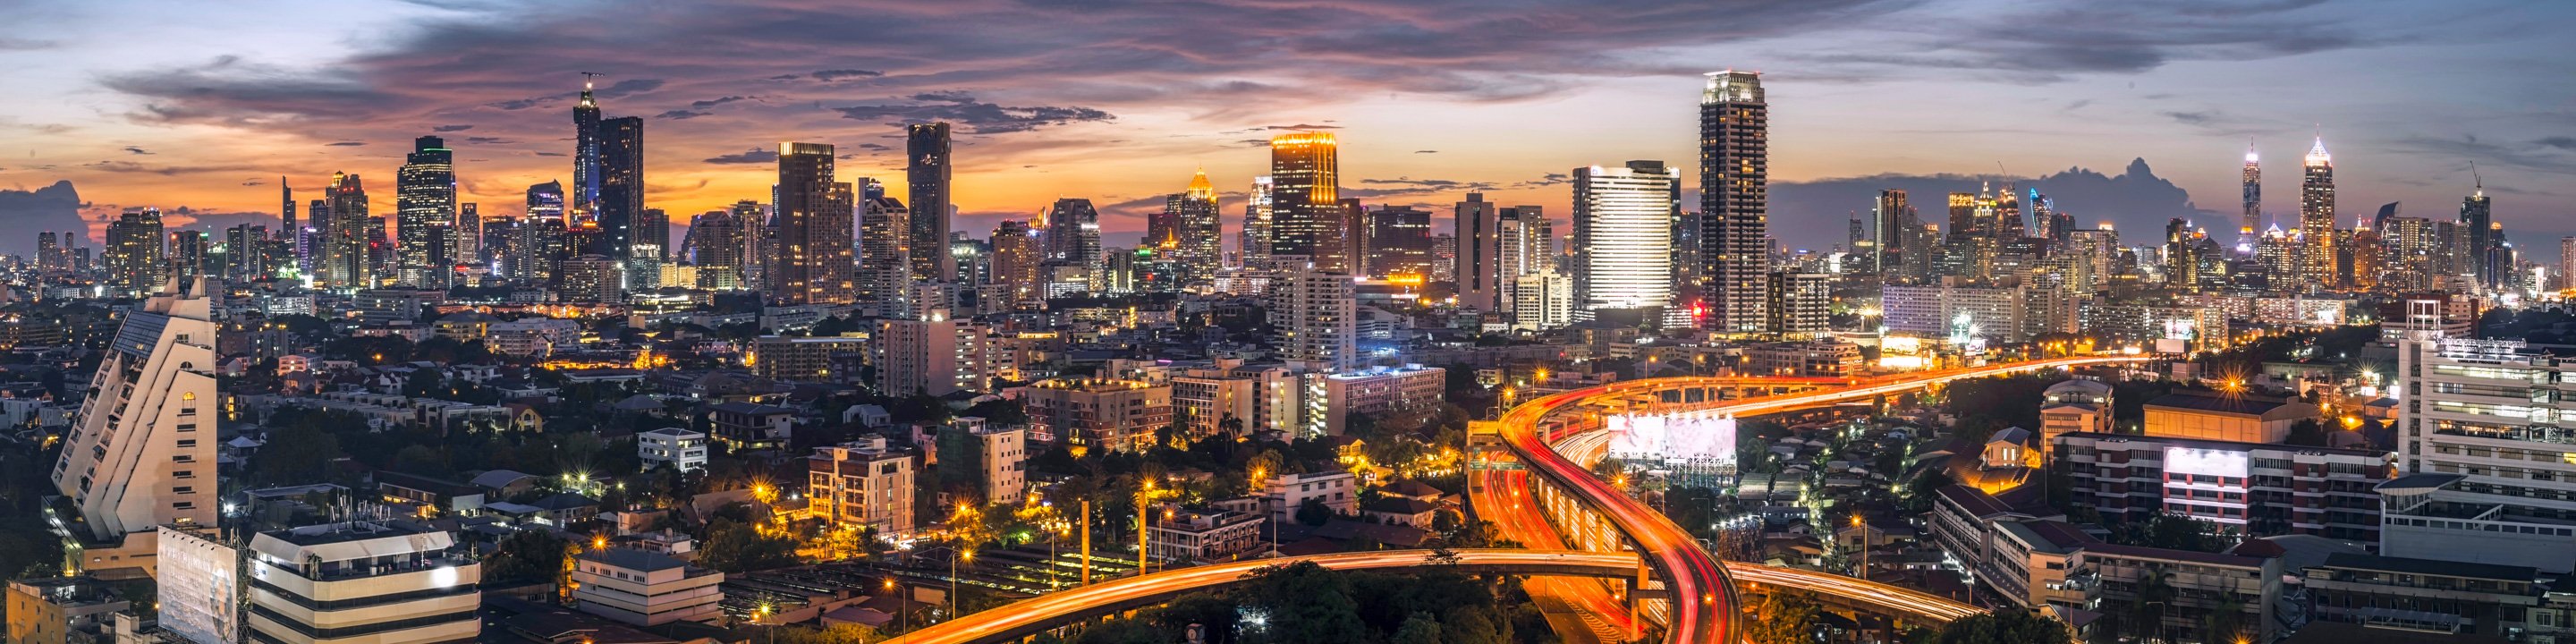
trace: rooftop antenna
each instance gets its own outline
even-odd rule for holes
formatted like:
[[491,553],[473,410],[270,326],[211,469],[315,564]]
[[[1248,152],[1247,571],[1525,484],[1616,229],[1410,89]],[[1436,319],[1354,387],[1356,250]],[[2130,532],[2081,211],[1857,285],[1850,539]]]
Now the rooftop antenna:
[[2478,173],[2473,160],[2469,162],[2469,168],[2472,172],[2477,195],[2483,196],[2483,187],[2482,178]]
[[585,88],[586,90],[590,88],[595,77],[604,75],[606,74],[587,72],[578,72],[584,76]]

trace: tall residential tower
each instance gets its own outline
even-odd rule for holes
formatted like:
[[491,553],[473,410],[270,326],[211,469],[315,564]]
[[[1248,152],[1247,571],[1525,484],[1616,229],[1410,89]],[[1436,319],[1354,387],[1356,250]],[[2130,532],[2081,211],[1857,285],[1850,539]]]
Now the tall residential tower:
[[952,225],[953,167],[950,123],[942,122],[907,125],[907,176],[910,204],[907,226],[909,241],[906,247],[913,250],[909,260],[913,280],[946,281],[956,273],[953,256],[937,250],[948,247]]
[[[1707,74],[1700,110],[1700,177],[1702,221],[1698,305],[1705,307],[1699,326],[1723,333],[1759,332],[1765,325],[1764,303],[1767,285],[1767,106],[1758,73],[1729,70]],[[1585,277],[1578,274],[1576,290],[1585,291]]]

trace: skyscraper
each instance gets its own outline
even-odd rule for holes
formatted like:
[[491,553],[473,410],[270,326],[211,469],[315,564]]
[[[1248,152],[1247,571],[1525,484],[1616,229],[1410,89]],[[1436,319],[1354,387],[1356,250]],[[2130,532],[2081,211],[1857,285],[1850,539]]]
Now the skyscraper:
[[[1632,161],[1622,168],[1585,167],[1575,169],[1574,207],[1575,249],[1579,260],[1573,286],[1578,301],[1576,317],[1595,320],[1598,311],[1606,309],[1638,310],[1641,317],[1634,321],[1659,322],[1661,309],[1673,304],[1672,222],[1676,215],[1677,170],[1665,166],[1659,161]],[[1764,321],[1756,318],[1750,331],[1760,331]],[[1757,280],[1756,299],[1763,297],[1762,282]]]
[[592,214],[599,225],[601,234],[598,247],[582,251],[601,254],[621,263],[634,258],[633,244],[639,243],[638,224],[644,209],[644,156],[643,119],[639,117],[623,117],[599,121],[599,184]]
[[2300,259],[2302,285],[2331,285],[2338,270],[2334,263],[2334,223],[2335,193],[2332,162],[2320,135],[2305,158],[2301,197],[2301,248]]
[[640,246],[646,244],[654,245],[655,259],[666,260],[669,256],[669,217],[663,209],[646,208],[641,210],[635,226],[634,244]]
[[1382,206],[1365,214],[1368,244],[1366,257],[1367,276],[1373,279],[1428,281],[1432,251],[1431,216],[1429,212],[1401,206]]
[[2497,249],[2502,246],[2500,231],[2496,230],[2491,215],[2491,199],[2483,193],[2482,179],[2473,194],[2465,198],[2457,221],[2468,236],[2468,261],[2473,269],[2476,283],[2484,289],[2492,290],[2500,287],[2511,271],[2510,264],[2499,266]]
[[1916,215],[1908,202],[1907,193],[1902,190],[1883,189],[1873,203],[1872,221],[1870,234],[1873,242],[1872,251],[1876,256],[1867,261],[1880,272],[1884,281],[1903,283],[1898,274],[1903,272],[1904,236],[1909,233],[1910,222]]
[[602,143],[600,137],[601,114],[593,94],[592,74],[585,73],[584,85],[573,111],[576,147],[573,157],[573,189],[569,205],[570,211],[585,213],[594,212],[601,187]]
[[834,149],[832,145],[789,142],[780,145],[777,210],[778,247],[772,258],[769,286],[778,297],[791,304],[846,304],[855,302],[853,271],[855,263],[852,234],[856,198],[850,183],[835,182]]
[[337,289],[372,288],[371,274],[369,228],[374,219],[369,215],[369,203],[359,175],[335,173],[326,190],[329,203],[329,221],[322,229],[323,250],[317,283]]
[[64,253],[62,247],[56,243],[56,234],[52,231],[43,231],[39,233],[37,260],[38,270],[45,271],[62,270]]
[[[1212,184],[1203,169],[1195,174],[1183,193],[1167,196],[1164,216],[1171,231],[1171,247],[1176,253],[1183,274],[1180,281],[1186,283],[1213,279],[1221,265],[1222,234],[1218,200]],[[1162,245],[1166,241],[1147,239],[1149,244]]]
[[[911,308],[908,303],[914,281],[929,281],[937,278],[917,277],[912,270],[920,264],[913,257],[922,254],[934,254],[945,245],[923,248],[916,254],[910,227],[920,221],[896,198],[883,196],[881,190],[862,190],[877,195],[865,199],[860,216],[860,242],[859,265],[855,278],[857,301],[873,310],[878,317],[911,318]],[[865,183],[874,184],[874,179],[861,179]]]
[[1272,178],[1267,176],[1254,177],[1248,194],[1238,248],[1240,266],[1265,270],[1271,268],[1275,204]]
[[951,235],[953,210],[952,191],[953,168],[950,124],[943,122],[907,125],[907,178],[911,207],[908,212],[908,248],[916,250],[910,258],[911,280],[944,281],[955,273],[954,260],[946,253],[933,251],[946,248]]
[[1101,244],[1097,210],[1088,199],[1064,198],[1054,202],[1047,213],[1045,233],[1042,237],[1048,262],[1069,266],[1078,266],[1094,286],[1105,283],[1105,260]]
[[291,237],[293,231],[298,229],[297,212],[296,213],[297,203],[286,177],[280,176],[282,231],[286,231]]
[[523,241],[518,247],[519,256],[503,262],[511,279],[527,281],[547,281],[553,278],[556,263],[571,255],[567,248],[566,196],[560,182],[549,182],[530,186],[526,191],[525,216],[520,224]]
[[1353,281],[1348,275],[1300,270],[1276,277],[1268,292],[1270,322],[1282,336],[1276,344],[1281,358],[1295,368],[1310,372],[1337,373],[1348,371],[1357,364],[1356,333],[1356,304]]
[[1020,221],[1005,220],[998,223],[991,235],[993,250],[993,283],[1005,286],[1006,308],[1042,298],[1039,286],[1040,265],[1044,259],[1038,238],[1041,232]]
[[169,233],[170,238],[167,255],[167,264],[162,273],[163,278],[189,282],[208,273],[205,269],[211,253],[209,236],[203,231],[183,230]]
[[2240,219],[2241,226],[2235,250],[2241,256],[2251,256],[2258,241],[2257,237],[2264,227],[2261,210],[2261,173],[2258,154],[2250,139],[2241,178],[2243,202],[2243,212]]
[[744,287],[741,267],[744,262],[742,236],[745,232],[741,222],[728,210],[714,210],[694,216],[689,227],[686,254],[688,261],[696,266],[697,288],[733,291]]
[[742,288],[767,291],[767,270],[772,262],[770,258],[775,246],[776,230],[772,223],[774,209],[752,200],[741,200],[729,208],[734,220],[741,229],[742,249],[740,264],[742,275]]
[[1516,278],[1517,274],[1506,274],[1499,255],[1506,242],[1501,233],[1500,210],[1495,202],[1483,201],[1483,194],[1470,192],[1466,199],[1453,205],[1453,223],[1459,243],[1454,272],[1457,297],[1462,308],[1479,311],[1510,311],[1517,305],[1500,299],[1508,289],[1499,282]]
[[457,242],[454,247],[455,263],[482,264],[482,222],[479,212],[479,203],[459,203],[456,219],[455,235]]
[[1517,316],[1520,312],[1519,299],[1514,290],[1520,287],[1517,278],[1541,272],[1557,272],[1556,279],[1565,281],[1559,288],[1571,307],[1571,280],[1557,270],[1557,250],[1552,224],[1545,216],[1541,206],[1526,205],[1500,208],[1496,220],[1498,241],[1495,250],[1497,305]]
[[2561,243],[2561,262],[2555,272],[2557,276],[2556,284],[2553,288],[2562,290],[2576,288],[2576,237],[2563,237]]
[[440,137],[425,136],[415,139],[415,150],[409,154],[397,173],[396,250],[398,283],[435,288],[431,281],[442,279],[454,262],[452,257],[432,257],[433,243],[429,237],[434,227],[453,225],[457,201],[453,154]]
[[[1701,209],[1703,220],[1700,296],[1706,308],[1700,326],[1724,333],[1760,332],[1767,321],[1763,311],[1767,285],[1767,106],[1758,74],[1731,70],[1708,74],[1700,108]],[[1577,291],[1584,290],[1583,277],[1578,276]]]
[[1331,133],[1297,132],[1276,136],[1271,140],[1272,180],[1271,256],[1277,261],[1293,261],[1297,265],[1281,267],[1294,270],[1310,263],[1314,271],[1349,274],[1356,269],[1349,257],[1347,209],[1340,203],[1337,162],[1337,141]]

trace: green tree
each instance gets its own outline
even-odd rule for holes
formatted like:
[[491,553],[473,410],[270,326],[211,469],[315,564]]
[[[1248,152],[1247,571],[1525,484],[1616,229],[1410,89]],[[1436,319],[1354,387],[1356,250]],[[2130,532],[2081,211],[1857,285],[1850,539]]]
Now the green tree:
[[515,532],[499,541],[496,550],[484,557],[482,570],[484,578],[492,580],[559,581],[566,568],[564,559],[572,554],[575,544],[558,537],[546,530],[532,529]]
[[1820,620],[1821,611],[1813,598],[1803,593],[1782,590],[1765,594],[1752,604],[1754,617],[1745,630],[1745,642],[1752,644],[1808,644],[1813,641],[1814,633]]
[[1247,635],[1246,640],[1258,644],[1358,643],[1374,640],[1359,615],[1359,606],[1352,596],[1352,585],[1345,576],[1309,561],[1300,561],[1289,565],[1265,568],[1252,574],[1254,581],[1241,591],[1248,602],[1268,615],[1266,627]]
[[785,535],[767,535],[751,525],[719,517],[709,525],[707,538],[701,548],[699,564],[728,573],[741,573],[787,567],[799,563],[795,555],[796,539]]
[[1927,644],[2065,644],[2071,641],[2072,633],[2064,623],[2024,610],[2000,610],[1950,622],[1929,640]]
[[1389,644],[1442,644],[1440,623],[1427,613],[1416,613],[1406,620],[1391,639]]

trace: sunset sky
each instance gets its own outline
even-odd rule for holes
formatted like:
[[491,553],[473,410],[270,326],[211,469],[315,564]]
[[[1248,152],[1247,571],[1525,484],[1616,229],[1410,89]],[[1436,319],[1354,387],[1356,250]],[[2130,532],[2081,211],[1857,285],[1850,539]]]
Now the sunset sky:
[[[1261,141],[1281,127],[1328,127],[1340,137],[1345,194],[1376,202],[1446,206],[1471,189],[1567,215],[1569,168],[1653,158],[1692,168],[1700,74],[1728,67],[1763,71],[1772,111],[1772,179],[1779,184],[1876,175],[2039,175],[2081,166],[2113,175],[2139,157],[2206,209],[2232,211],[2239,160],[2250,137],[2270,159],[2270,211],[2295,213],[2296,157],[2321,130],[2339,166],[2345,220],[2400,199],[2411,216],[2452,217],[2476,164],[2513,239],[2554,259],[2557,237],[2576,233],[2576,113],[2569,3],[2227,0],[2138,3],[2061,1],[1445,0],[1037,0],[680,2],[16,0],[0,8],[0,191],[73,182],[92,221],[127,207],[189,208],[173,224],[275,216],[279,180],[315,189],[335,170],[363,175],[380,212],[391,212],[393,172],[414,136],[440,134],[458,151],[461,188],[488,213],[516,213],[526,185],[570,177],[570,100],[584,72],[598,72],[605,114],[646,116],[648,202],[683,224],[689,215],[769,194],[776,143],[791,140],[839,145],[842,178],[877,177],[902,196],[900,123],[936,120],[958,122],[958,229],[985,235],[997,219],[1027,217],[1061,195],[1103,205],[1112,242],[1132,241],[1145,212],[1204,166],[1222,189],[1237,192],[1268,165]],[[1822,212],[1772,211],[1774,234],[1802,246],[1840,241],[1843,208]],[[1229,236],[1241,202],[1226,198]]]

